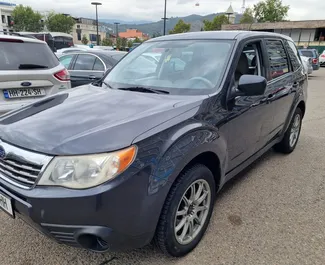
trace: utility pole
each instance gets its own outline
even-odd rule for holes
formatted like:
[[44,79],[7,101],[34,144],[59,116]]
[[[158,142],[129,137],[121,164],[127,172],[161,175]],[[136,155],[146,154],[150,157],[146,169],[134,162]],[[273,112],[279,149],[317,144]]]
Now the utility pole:
[[99,30],[98,15],[98,6],[103,4],[99,3],[101,2],[93,2],[90,4],[95,5],[96,9],[96,25],[97,34],[96,36],[97,44],[99,47]]
[[166,35],[166,21],[169,19],[166,17],[167,13],[166,15],[167,11],[167,0],[165,0],[164,13],[164,17],[162,18],[164,23],[163,34],[164,35]]

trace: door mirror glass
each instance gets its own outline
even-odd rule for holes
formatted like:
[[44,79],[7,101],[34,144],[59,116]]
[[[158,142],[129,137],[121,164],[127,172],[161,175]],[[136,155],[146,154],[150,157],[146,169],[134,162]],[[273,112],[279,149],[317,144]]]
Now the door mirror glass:
[[264,77],[255,75],[242,75],[239,80],[239,83],[237,89],[241,92],[246,96],[254,96],[263,95],[265,91],[267,83],[266,79]]

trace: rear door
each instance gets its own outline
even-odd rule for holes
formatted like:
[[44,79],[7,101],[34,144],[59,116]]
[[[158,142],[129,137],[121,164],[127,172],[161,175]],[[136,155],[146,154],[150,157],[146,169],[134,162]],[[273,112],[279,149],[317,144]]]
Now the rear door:
[[27,42],[17,39],[7,38],[0,37],[0,101],[3,101],[9,104],[26,100],[35,99],[47,95],[52,94],[54,87],[60,83],[53,75],[63,69],[57,58],[46,44],[33,42]]
[[71,79],[71,87],[75,87],[91,83],[101,78],[102,77],[104,73],[106,68],[103,61],[97,56],[96,56],[92,54],[78,54],[72,66],[70,71]]
[[[268,76],[267,93],[266,97],[267,103],[271,105],[272,116],[271,125],[270,127],[265,127],[262,131],[262,133],[266,138],[269,143],[280,134],[293,102],[294,94],[298,85],[294,76],[298,71],[303,72],[303,67],[300,61],[296,63],[295,68],[292,67],[290,62],[289,55],[286,50],[282,39],[265,39],[265,45],[268,56]],[[292,52],[290,56],[294,59],[297,55]],[[299,57],[295,59],[298,60]]]

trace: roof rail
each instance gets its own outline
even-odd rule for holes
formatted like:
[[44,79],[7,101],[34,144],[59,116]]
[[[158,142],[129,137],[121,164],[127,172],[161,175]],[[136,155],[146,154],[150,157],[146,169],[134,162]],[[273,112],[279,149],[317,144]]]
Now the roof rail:
[[[38,39],[33,36],[29,35],[25,35],[15,32],[7,32],[9,31],[0,30],[0,33],[4,33],[3,35],[7,35],[18,36],[27,38]],[[3,34],[0,34],[1,35]]]

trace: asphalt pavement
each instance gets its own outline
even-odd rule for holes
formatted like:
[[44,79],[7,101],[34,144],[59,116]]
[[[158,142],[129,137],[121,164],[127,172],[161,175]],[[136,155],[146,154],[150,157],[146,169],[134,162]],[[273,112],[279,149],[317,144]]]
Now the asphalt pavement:
[[112,253],[98,254],[57,244],[34,230],[19,219],[14,220],[0,211],[0,265],[72,265],[76,264],[99,265],[144,265],[148,264],[163,265],[175,264],[180,265],[303,265],[325,265],[325,68],[321,68],[310,77],[307,111],[304,121],[299,143],[295,151],[290,155],[285,156],[271,151],[266,154],[247,170],[230,182],[218,196],[209,228],[204,238],[197,248],[185,258],[177,259],[166,258],[151,246],[125,253]]

